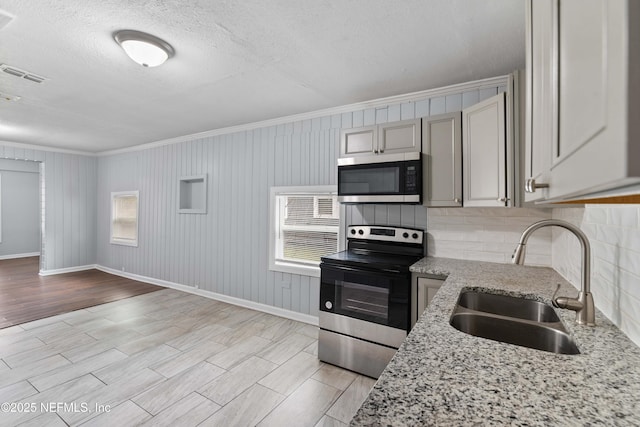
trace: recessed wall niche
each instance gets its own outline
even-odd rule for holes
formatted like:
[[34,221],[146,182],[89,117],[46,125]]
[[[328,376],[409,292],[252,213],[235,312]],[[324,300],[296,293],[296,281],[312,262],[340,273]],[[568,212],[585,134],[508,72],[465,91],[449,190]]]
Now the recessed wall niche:
[[198,175],[181,177],[179,181],[179,202],[178,211],[179,213],[202,214],[206,214],[207,210],[207,174]]

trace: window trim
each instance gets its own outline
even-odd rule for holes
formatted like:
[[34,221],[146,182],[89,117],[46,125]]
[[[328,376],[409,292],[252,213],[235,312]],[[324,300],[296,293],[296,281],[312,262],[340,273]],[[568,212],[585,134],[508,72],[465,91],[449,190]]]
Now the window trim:
[[[133,191],[127,191],[111,192],[110,205],[110,244],[134,247],[138,247],[139,237],[139,220],[140,214],[139,209],[140,205],[139,196],[139,190]],[[114,211],[114,199],[121,196],[136,196],[136,216],[135,220],[136,226],[136,236],[135,241],[128,240],[116,238],[113,235]]]
[[[278,217],[277,212],[279,207],[276,201],[276,196],[282,193],[297,193],[301,194],[324,193],[328,193],[337,194],[337,185],[324,185],[322,186],[293,186],[271,187],[269,197],[269,246],[268,250],[269,258],[269,270],[314,277],[320,277],[320,267],[313,265],[306,265],[302,263],[295,263],[276,260],[276,231],[278,228]],[[338,251],[343,250],[344,245],[342,241],[343,226],[341,221],[338,227]],[[339,219],[343,217],[344,209],[342,205],[340,205]]]

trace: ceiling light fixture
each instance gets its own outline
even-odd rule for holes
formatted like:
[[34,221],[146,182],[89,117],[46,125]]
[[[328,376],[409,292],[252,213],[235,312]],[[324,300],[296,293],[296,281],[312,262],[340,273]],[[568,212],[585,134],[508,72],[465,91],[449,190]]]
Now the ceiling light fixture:
[[174,49],[165,41],[149,34],[133,30],[122,30],[114,34],[114,38],[132,60],[145,67],[155,67],[163,64],[166,60],[174,55]]

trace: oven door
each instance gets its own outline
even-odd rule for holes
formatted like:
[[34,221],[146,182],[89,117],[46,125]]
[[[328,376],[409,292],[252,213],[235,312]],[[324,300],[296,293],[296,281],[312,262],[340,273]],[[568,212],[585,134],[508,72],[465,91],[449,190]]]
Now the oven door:
[[408,332],[410,304],[410,273],[368,270],[344,266],[321,264],[320,310],[326,312],[374,323]]

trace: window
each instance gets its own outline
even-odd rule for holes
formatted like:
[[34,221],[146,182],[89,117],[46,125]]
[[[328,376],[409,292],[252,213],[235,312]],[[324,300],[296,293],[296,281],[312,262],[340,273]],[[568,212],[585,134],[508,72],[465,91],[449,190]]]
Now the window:
[[138,225],[139,191],[129,191],[127,192],[111,192],[111,232],[110,243],[115,244],[131,246],[138,246]]
[[271,192],[270,269],[273,270],[319,277],[320,273],[319,267],[320,257],[338,251],[339,243],[339,216],[340,206],[337,201],[336,188],[331,186],[311,187],[272,187]]

